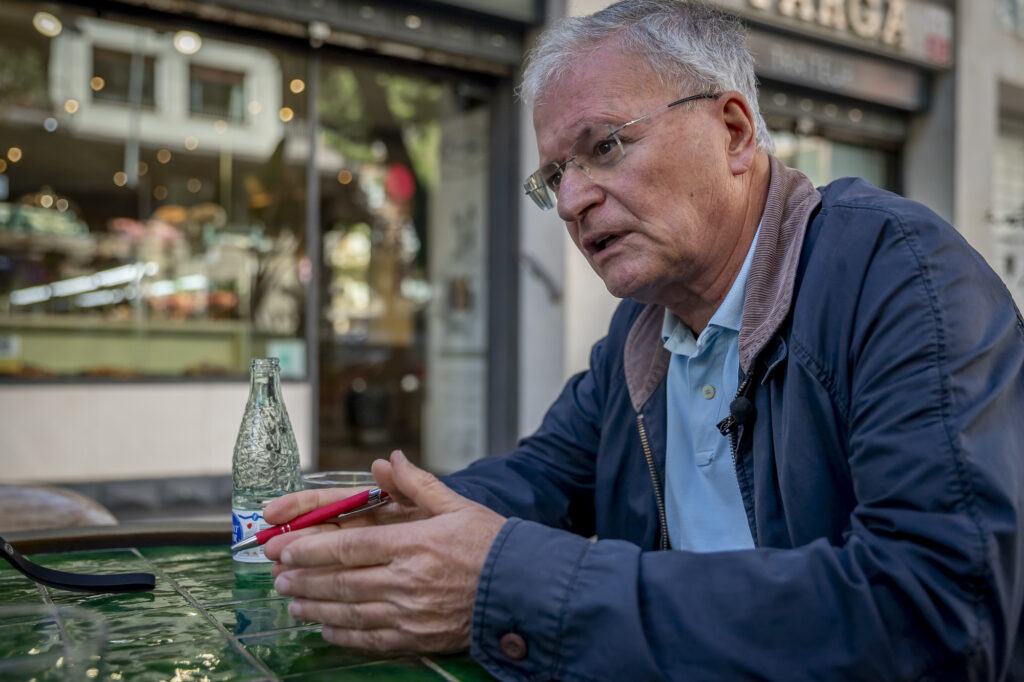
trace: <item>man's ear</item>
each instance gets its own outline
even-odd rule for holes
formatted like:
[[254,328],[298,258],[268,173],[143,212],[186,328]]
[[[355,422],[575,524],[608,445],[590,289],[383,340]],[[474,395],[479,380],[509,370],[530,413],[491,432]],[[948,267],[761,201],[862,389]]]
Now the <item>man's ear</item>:
[[727,147],[728,162],[730,169],[734,175],[741,175],[749,171],[753,167],[757,146],[754,117],[749,104],[743,95],[735,91],[731,91],[721,94],[717,103],[728,134]]

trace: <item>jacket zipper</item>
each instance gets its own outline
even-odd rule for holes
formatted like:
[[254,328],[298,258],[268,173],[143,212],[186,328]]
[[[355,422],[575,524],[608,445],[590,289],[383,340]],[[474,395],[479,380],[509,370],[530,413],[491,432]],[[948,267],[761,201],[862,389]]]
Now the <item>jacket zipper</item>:
[[642,413],[638,413],[637,418],[638,430],[644,454],[653,484],[659,519],[660,531],[659,546],[661,550],[669,549],[666,514],[661,483],[654,464],[653,455],[646,432]]

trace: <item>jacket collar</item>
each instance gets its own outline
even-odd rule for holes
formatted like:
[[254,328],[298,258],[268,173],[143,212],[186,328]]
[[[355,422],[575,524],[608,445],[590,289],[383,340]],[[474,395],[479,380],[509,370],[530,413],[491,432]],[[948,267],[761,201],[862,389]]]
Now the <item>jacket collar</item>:
[[[756,357],[778,330],[790,311],[796,274],[805,233],[811,215],[820,203],[820,194],[807,177],[798,171],[787,167],[772,156],[770,163],[771,178],[758,239],[746,287],[742,323],[739,334],[739,350],[740,368],[744,375],[750,372]],[[671,354],[664,348],[661,337],[664,307],[649,303],[631,326],[624,349],[624,369],[627,386],[634,409],[639,412],[657,388],[667,372]]]

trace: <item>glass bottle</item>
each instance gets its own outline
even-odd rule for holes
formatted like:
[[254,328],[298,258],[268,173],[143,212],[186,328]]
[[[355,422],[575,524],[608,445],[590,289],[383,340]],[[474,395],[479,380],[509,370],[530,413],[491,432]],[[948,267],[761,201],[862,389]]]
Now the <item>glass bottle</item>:
[[[250,391],[234,448],[232,468],[233,479],[232,500],[232,544],[270,526],[263,520],[263,509],[272,499],[301,488],[300,463],[297,444],[281,394],[279,358],[255,358],[251,364]],[[250,563],[269,562],[260,547],[235,552],[234,559],[239,562]]]

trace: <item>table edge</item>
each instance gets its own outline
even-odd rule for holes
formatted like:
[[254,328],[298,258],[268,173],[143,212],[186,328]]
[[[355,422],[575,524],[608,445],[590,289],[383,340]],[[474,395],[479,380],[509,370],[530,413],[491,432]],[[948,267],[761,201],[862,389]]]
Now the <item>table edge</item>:
[[57,551],[93,550],[129,547],[140,547],[202,545],[221,545],[228,547],[231,541],[231,522],[175,521],[162,522],[141,522],[125,524],[16,531],[3,534],[3,538],[22,553],[41,553]]

